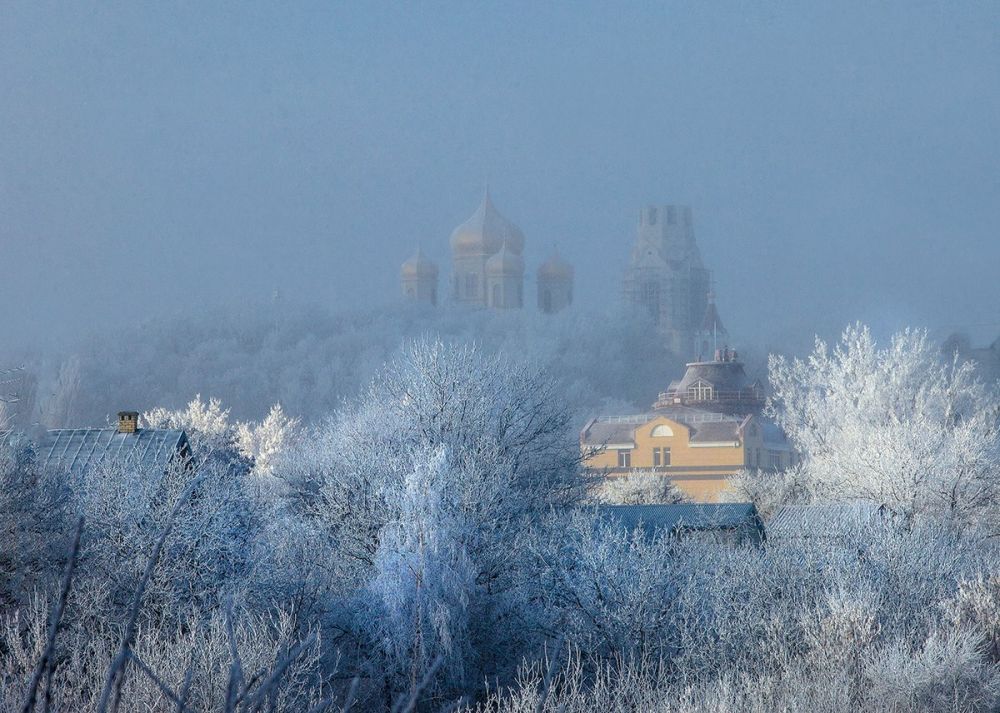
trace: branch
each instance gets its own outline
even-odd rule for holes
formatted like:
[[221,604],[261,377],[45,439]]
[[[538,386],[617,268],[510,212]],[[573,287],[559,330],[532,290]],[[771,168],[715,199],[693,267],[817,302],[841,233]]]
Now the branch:
[[51,674],[55,667],[54,656],[56,638],[71,587],[72,577],[77,563],[84,520],[81,515],[78,521],[71,547],[69,557],[63,579],[60,595],[55,608],[49,630],[46,646],[37,664],[31,680],[23,703],[21,707],[21,713],[30,713],[34,710],[38,689],[43,673],[47,672],[46,699],[50,699],[51,689]]

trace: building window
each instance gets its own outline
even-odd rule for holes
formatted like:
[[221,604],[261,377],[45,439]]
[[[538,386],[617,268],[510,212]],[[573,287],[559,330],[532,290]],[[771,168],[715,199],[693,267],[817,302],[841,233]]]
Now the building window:
[[651,433],[651,437],[672,437],[674,434],[672,430],[668,425],[664,424],[659,424],[652,429]]
[[776,469],[780,469],[781,465],[781,459],[780,452],[774,451],[768,451],[769,459],[769,464],[771,468]]
[[662,453],[662,466],[671,466],[671,449],[668,447],[664,447],[661,449]]
[[713,389],[711,385],[703,381],[699,381],[688,387],[688,395],[690,399],[697,401],[709,401],[713,399]]
[[499,307],[501,304],[501,300],[500,285],[494,285],[492,292],[492,305],[495,307]]
[[627,449],[621,449],[617,451],[618,455],[618,468],[631,468],[631,451]]
[[470,273],[466,275],[465,285],[466,283],[466,296],[471,298],[477,296],[478,288],[478,276],[473,273]]
[[661,467],[661,448],[653,448],[653,467]]

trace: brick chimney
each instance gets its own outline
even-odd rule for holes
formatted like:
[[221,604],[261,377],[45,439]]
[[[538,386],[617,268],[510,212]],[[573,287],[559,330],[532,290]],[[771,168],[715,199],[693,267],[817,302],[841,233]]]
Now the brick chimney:
[[120,411],[118,414],[118,433],[135,433],[138,429],[138,412],[132,411]]

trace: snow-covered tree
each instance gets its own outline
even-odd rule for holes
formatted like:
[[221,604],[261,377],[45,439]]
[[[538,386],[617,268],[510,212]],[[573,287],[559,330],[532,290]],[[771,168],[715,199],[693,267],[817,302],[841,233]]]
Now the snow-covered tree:
[[770,378],[773,391],[772,412],[799,452],[805,456],[805,468],[812,486],[824,496],[870,498],[908,515],[929,511],[946,512],[964,522],[997,505],[1000,494],[1000,401],[975,378],[971,364],[941,360],[940,352],[923,331],[909,330],[896,334],[886,346],[879,346],[867,327],[857,325],[847,329],[833,350],[818,339],[813,353],[805,360],[771,357]]
[[412,471],[401,486],[399,516],[384,527],[375,559],[375,574],[368,587],[376,603],[373,612],[379,647],[385,658],[387,672],[406,682],[403,689],[415,690],[433,666],[438,665],[442,685],[461,692],[468,683],[467,674],[476,670],[475,652],[471,647],[472,603],[477,587],[475,569],[465,550],[467,524],[444,502],[450,482],[446,450],[441,446],[433,451],[416,454]]
[[280,404],[275,404],[264,420],[258,423],[248,422],[237,422],[235,434],[237,446],[242,454],[253,461],[255,474],[259,476],[270,476],[274,469],[276,459],[289,448],[300,426],[300,420],[286,415]]
[[605,478],[593,487],[591,496],[596,502],[608,504],[626,504],[630,505],[653,504],[672,504],[685,502],[689,499],[672,483],[669,477],[650,471],[634,470],[622,476]]

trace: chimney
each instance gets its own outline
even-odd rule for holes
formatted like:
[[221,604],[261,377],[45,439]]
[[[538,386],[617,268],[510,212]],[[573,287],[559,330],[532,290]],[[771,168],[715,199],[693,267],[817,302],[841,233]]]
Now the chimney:
[[118,414],[118,433],[122,433],[126,434],[131,433],[135,433],[138,429],[138,412],[132,411],[120,411]]

